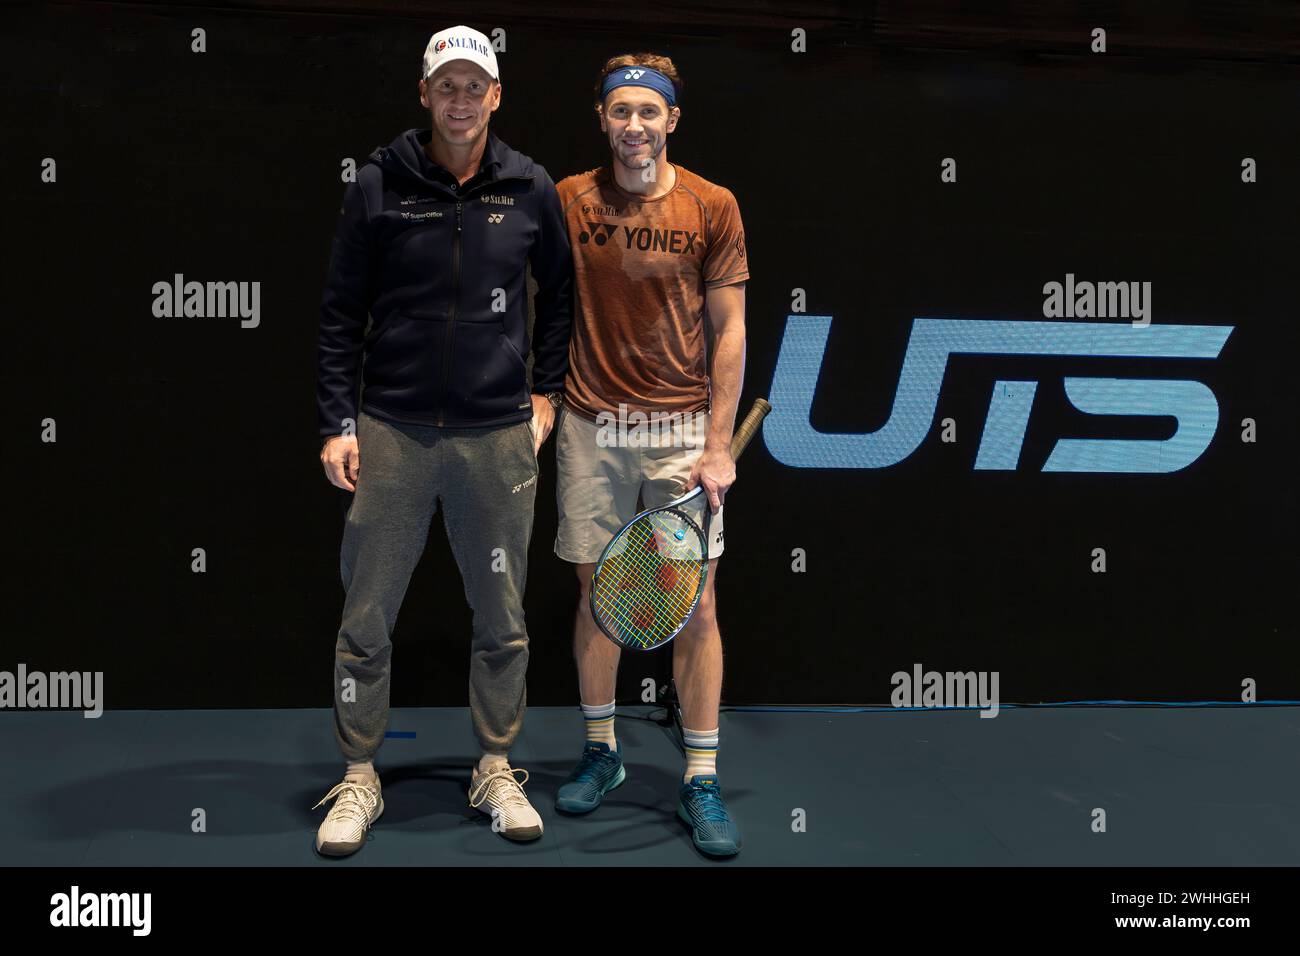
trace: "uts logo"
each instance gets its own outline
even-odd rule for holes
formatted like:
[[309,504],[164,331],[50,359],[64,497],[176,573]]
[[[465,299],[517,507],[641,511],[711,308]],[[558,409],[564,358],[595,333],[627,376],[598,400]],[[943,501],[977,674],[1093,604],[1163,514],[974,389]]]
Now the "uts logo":
[[[831,434],[815,431],[809,417],[832,320],[830,316],[789,315],[771,390],[772,412],[764,426],[764,440],[772,455],[787,466],[827,468],[884,468],[901,462],[917,449],[930,430],[950,354],[1085,356],[1216,359],[1234,327],[1071,322],[914,319],[890,418],[878,431],[862,434]],[[1068,377],[1063,380],[1067,399],[1080,411],[1094,415],[1171,416],[1177,421],[1174,435],[1162,440],[1058,439],[1042,470],[1047,472],[1168,473],[1187,467],[1205,452],[1217,428],[1219,409],[1214,393],[1198,381]],[[1015,470],[1038,382],[998,380],[994,386],[975,465],[976,470]]]
[[603,246],[614,233],[617,228],[617,224],[585,222],[586,229],[579,234],[579,242],[585,244],[592,240],[597,246]]

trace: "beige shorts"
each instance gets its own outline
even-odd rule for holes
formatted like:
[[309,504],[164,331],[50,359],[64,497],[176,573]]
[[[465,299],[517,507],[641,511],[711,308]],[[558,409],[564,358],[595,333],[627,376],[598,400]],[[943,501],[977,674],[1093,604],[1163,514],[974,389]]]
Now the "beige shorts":
[[[704,450],[709,418],[707,413],[684,416],[649,433],[649,442],[639,447],[621,439],[616,425],[600,426],[565,408],[561,410],[557,427],[557,497],[559,518],[555,552],[562,560],[580,564],[595,564],[612,537],[640,511],[665,504],[681,494],[681,485]],[[710,517],[708,557],[715,558],[723,553],[723,508]]]

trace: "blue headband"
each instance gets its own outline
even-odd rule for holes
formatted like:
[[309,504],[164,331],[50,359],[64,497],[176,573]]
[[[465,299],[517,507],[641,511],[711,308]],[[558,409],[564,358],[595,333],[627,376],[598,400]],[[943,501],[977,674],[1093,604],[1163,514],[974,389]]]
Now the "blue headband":
[[625,86],[637,86],[649,88],[663,95],[670,109],[676,106],[676,97],[673,82],[664,74],[649,67],[642,66],[621,67],[606,75],[602,85],[601,96],[603,101],[613,89]]

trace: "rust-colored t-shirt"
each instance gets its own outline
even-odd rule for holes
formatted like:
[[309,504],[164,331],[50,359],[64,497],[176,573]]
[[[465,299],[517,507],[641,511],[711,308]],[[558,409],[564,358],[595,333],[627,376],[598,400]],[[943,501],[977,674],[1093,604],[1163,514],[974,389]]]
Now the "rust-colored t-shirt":
[[574,260],[576,298],[565,392],[568,406],[593,421],[602,411],[617,414],[621,403],[631,411],[671,413],[699,412],[710,407],[705,321],[705,290],[748,280],[743,224],[733,193],[673,163],[677,175],[672,190],[648,201],[619,187],[607,167],[567,177],[557,185],[569,232]]

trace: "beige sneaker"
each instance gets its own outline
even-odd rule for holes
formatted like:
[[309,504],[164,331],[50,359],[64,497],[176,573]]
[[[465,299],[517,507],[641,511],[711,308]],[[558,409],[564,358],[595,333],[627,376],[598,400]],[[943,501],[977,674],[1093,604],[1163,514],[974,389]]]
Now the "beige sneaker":
[[318,853],[329,856],[345,856],[355,852],[364,844],[368,829],[383,812],[383,804],[378,776],[372,786],[346,779],[331,790],[312,810],[337,797],[335,803],[318,829],[315,846]]
[[[522,786],[529,779],[527,770],[515,770],[507,766],[490,772],[481,772],[475,766],[469,793],[470,806],[493,818],[493,829],[509,839],[522,842],[538,839],[544,833],[542,820],[525,795]],[[517,772],[525,774],[522,781],[516,779]]]

